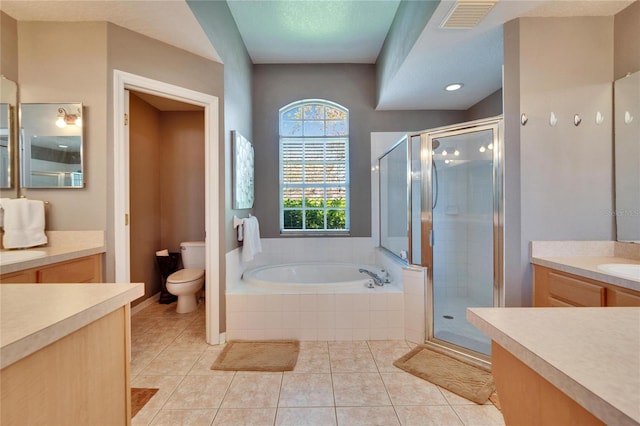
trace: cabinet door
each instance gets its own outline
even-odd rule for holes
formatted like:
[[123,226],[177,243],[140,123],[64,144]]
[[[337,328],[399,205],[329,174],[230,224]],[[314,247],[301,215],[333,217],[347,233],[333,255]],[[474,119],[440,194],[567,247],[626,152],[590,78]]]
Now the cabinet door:
[[619,290],[615,288],[607,288],[607,306],[632,307],[640,307],[640,294],[637,292]]
[[100,254],[58,263],[47,267],[41,268],[38,272],[38,282],[45,283],[97,283],[101,281],[101,263]]
[[549,288],[550,298],[565,302],[569,305],[575,306],[592,307],[599,307],[604,306],[605,298],[605,288],[601,286],[594,284],[566,275],[554,272],[549,272]]
[[32,269],[30,270],[25,270],[12,273],[5,274],[0,277],[0,284],[12,284],[19,283],[23,284],[30,283],[37,283],[37,277],[36,270]]

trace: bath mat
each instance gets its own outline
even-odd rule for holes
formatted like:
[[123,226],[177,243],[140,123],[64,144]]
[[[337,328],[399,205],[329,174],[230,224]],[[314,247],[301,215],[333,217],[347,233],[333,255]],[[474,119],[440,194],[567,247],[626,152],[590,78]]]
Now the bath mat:
[[394,362],[395,366],[416,376],[431,382],[478,404],[484,404],[495,390],[492,374],[477,367],[433,350],[423,346],[418,346],[402,357]]
[[210,369],[216,370],[237,371],[258,371],[271,372],[292,371],[296,364],[299,351],[299,342],[294,340],[275,340],[271,341],[230,341],[222,351]]
[[144,406],[158,391],[160,389],[154,388],[131,388],[131,417],[133,418]]

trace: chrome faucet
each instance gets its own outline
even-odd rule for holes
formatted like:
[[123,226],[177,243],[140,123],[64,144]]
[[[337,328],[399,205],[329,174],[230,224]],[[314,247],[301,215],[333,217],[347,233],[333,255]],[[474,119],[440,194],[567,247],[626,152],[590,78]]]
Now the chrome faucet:
[[[384,279],[375,273],[363,268],[360,268],[359,271],[360,273],[364,273],[370,276],[373,280],[375,284],[379,286],[383,286],[384,284]],[[388,278],[387,281],[388,283]]]

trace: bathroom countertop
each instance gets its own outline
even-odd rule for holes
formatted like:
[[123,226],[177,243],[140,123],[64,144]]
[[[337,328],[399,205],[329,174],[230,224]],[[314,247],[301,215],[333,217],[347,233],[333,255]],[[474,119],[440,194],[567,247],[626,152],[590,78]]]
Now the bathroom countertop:
[[0,288],[0,368],[4,368],[127,304],[144,294],[144,283],[129,284],[3,284]]
[[[106,252],[104,231],[47,231],[49,243],[45,246],[35,247],[26,250],[40,251],[45,252],[43,256],[31,259],[9,263],[4,262],[0,267],[0,274],[5,274],[65,261]],[[2,253],[6,251],[17,251],[15,250],[0,250],[0,260],[2,257]]]
[[580,276],[588,278],[637,291],[640,291],[640,281],[636,281],[607,273],[598,269],[597,266],[601,264],[640,264],[638,260],[612,256],[598,256],[594,257],[532,257],[531,261],[534,264],[547,267]]
[[640,308],[555,308],[470,308],[467,312],[467,319],[475,326],[533,370],[605,423],[622,425],[640,423]]
[[640,264],[640,247],[636,244],[628,244],[610,241],[532,241],[531,246],[531,263],[599,281],[640,292],[640,282],[612,274],[600,270],[596,267],[601,264]]

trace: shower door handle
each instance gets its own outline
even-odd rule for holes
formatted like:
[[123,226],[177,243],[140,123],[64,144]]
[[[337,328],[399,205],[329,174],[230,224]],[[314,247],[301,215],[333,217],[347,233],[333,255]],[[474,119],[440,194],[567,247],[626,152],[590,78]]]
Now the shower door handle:
[[429,243],[432,248],[434,245],[434,231],[432,228],[429,232]]

